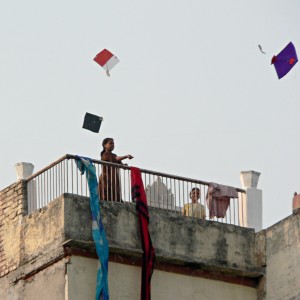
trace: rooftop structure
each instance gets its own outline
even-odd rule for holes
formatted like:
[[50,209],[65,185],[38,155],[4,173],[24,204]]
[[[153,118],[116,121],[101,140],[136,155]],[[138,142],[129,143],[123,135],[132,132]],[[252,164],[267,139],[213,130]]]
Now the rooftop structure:
[[[200,181],[146,170],[142,170],[145,188],[147,192],[150,218],[149,228],[156,255],[155,269],[152,279],[152,299],[243,299],[300,299],[299,271],[300,263],[299,253],[300,241],[300,210],[295,210],[292,215],[265,230],[257,230],[246,225],[252,222],[259,225],[259,220],[253,218],[250,201],[261,203],[261,191],[256,189],[253,179],[245,179],[243,189],[239,189],[239,198],[232,200],[224,218],[209,219],[208,210],[205,219],[182,216],[182,206],[187,203],[189,190],[196,185],[201,191],[201,203],[205,204],[208,182]],[[91,219],[88,192],[84,177],[80,176],[73,164],[74,156],[67,155],[33,175],[19,176],[19,180],[0,192],[0,299],[90,299],[94,299],[98,261],[91,233]],[[135,205],[131,200],[128,175],[130,171],[125,165],[120,170],[123,202],[101,201],[102,219],[110,246],[109,267],[109,286],[111,299],[140,299],[141,248]],[[102,162],[94,160],[100,172]],[[110,164],[105,164],[109,167],[117,167]]]

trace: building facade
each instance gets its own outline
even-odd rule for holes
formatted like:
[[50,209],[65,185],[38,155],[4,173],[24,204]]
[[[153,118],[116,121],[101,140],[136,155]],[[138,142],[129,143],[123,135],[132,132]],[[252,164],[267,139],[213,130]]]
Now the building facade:
[[[268,228],[257,232],[253,229],[219,222],[186,217],[171,211],[149,207],[150,220],[149,228],[156,255],[155,267],[151,283],[152,299],[158,300],[177,299],[193,299],[252,300],[300,299],[300,211],[296,210],[291,216]],[[91,218],[88,197],[68,193],[64,193],[43,207],[28,215],[27,184],[23,179],[0,191],[0,299],[11,300],[51,299],[64,300],[68,299],[77,300],[94,299],[98,261],[91,233]],[[109,243],[110,252],[109,263],[109,281],[110,299],[140,299],[141,267],[141,247],[136,209],[134,203],[121,203],[101,201],[102,218]]]

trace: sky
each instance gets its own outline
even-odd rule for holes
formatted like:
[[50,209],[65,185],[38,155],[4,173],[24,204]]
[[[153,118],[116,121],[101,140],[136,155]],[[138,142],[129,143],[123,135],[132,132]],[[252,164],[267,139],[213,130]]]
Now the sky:
[[[14,165],[19,162],[32,162],[38,171],[67,153],[88,156],[99,160],[102,140],[107,136],[115,139],[115,151],[118,155],[131,154],[135,157],[128,163],[136,167],[228,185],[241,187],[239,176],[241,171],[253,170],[261,173],[258,186],[263,192],[263,228],[268,227],[291,214],[293,193],[300,192],[300,141],[298,133],[300,126],[300,64],[296,65],[287,76],[279,80],[270,62],[273,55],[278,54],[291,40],[300,50],[300,3],[296,0],[254,0],[244,1],[234,0],[180,1],[176,0],[88,1],[69,0],[37,1],[0,0],[0,100],[1,106],[0,190],[16,181]],[[120,62],[111,72],[111,77],[107,77],[104,70],[93,61],[94,56],[106,47],[119,58]],[[104,121],[98,134],[82,129],[83,118],[86,112],[102,116]],[[259,43],[267,54],[259,52]]]

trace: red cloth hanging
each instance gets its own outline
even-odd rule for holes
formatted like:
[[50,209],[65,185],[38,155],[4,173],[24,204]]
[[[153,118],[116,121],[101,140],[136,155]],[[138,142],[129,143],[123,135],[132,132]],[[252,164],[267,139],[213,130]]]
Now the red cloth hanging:
[[131,181],[132,197],[132,201],[136,203],[136,209],[138,213],[138,219],[139,223],[140,235],[142,245],[143,253],[142,271],[141,290],[141,300],[151,300],[151,278],[153,273],[155,258],[155,253],[150,236],[148,228],[149,220],[148,208],[147,201],[140,170],[134,167],[131,167]]

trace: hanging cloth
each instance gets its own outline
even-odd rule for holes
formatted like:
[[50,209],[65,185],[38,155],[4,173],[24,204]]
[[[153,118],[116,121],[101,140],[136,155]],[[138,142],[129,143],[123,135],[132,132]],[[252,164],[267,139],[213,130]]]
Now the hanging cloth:
[[92,233],[98,256],[100,261],[100,265],[98,268],[97,276],[96,293],[95,300],[109,300],[108,277],[108,266],[109,248],[108,243],[103,225],[101,218],[100,212],[100,208],[98,192],[98,185],[96,171],[95,167],[89,158],[77,156],[75,160],[78,168],[83,176],[85,172],[87,180],[90,194],[90,205],[92,217]]
[[238,194],[236,190],[236,188],[215,183],[210,183],[207,191],[206,200],[208,206],[209,212],[209,218],[211,219],[215,217],[220,218],[224,218],[225,216],[230,203],[230,198],[238,198]]
[[141,300],[151,300],[151,279],[153,272],[155,260],[155,252],[152,243],[148,228],[149,220],[148,208],[147,201],[140,170],[134,167],[131,167],[131,181],[132,197],[132,201],[136,203],[136,208],[138,215],[139,227],[143,253],[142,271],[141,288]]

